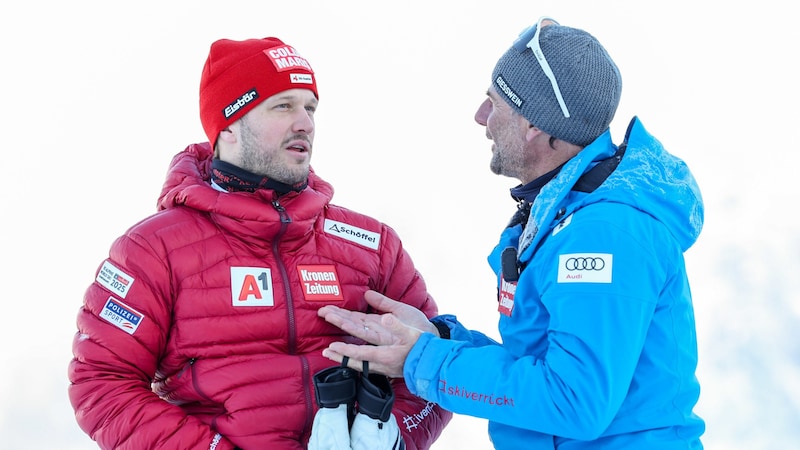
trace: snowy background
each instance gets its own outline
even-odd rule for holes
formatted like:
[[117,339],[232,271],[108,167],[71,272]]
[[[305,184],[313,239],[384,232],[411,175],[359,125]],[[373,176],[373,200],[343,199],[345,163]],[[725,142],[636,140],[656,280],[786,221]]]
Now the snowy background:
[[[0,5],[0,126],[6,171],[0,197],[3,230],[0,234],[2,305],[0,324],[0,436],[4,449],[97,449],[76,425],[66,392],[74,320],[84,292],[113,239],[135,222],[153,212],[168,163],[187,144],[205,140],[197,113],[198,80],[210,43],[219,38],[280,37],[307,57],[317,73],[321,98],[312,166],[337,188],[335,202],[368,213],[392,225],[399,232],[444,312],[453,312],[471,326],[496,336],[494,284],[484,258],[515,207],[507,195],[516,180],[494,176],[489,170],[490,144],[472,118],[489,85],[492,66],[521,30],[543,14],[596,35],[618,63],[624,79],[622,103],[612,128],[618,142],[633,114],[674,153],[686,160],[699,180],[706,204],[706,226],[698,243],[687,254],[698,322],[702,392],[697,412],[707,420],[706,449],[789,449],[800,445],[800,227],[796,173],[800,160],[795,134],[798,129],[797,17],[788,3],[769,0],[755,2],[531,1],[238,1],[29,1]],[[491,449],[484,420],[456,416],[433,449]]]

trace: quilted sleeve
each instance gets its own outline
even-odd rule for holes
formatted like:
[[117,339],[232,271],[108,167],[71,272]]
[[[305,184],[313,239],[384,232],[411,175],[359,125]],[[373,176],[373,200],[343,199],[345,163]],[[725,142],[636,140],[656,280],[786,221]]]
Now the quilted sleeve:
[[166,448],[231,450],[233,445],[197,419],[187,415],[177,406],[169,404],[151,391],[151,383],[155,377],[157,362],[165,347],[171,314],[169,305],[170,279],[163,255],[159,255],[139,237],[129,234],[120,238],[112,245],[109,258],[99,266],[96,279],[87,289],[77,319],[77,330],[73,344],[74,356],[68,367],[69,386],[67,391],[79,425],[102,449],[128,450],[147,448]]

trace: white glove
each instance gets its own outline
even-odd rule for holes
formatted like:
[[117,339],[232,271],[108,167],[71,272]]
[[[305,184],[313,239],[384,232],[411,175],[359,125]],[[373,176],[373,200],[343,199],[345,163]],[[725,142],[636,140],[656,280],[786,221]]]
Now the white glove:
[[312,426],[312,431],[308,445],[308,450],[351,450],[350,445],[349,426],[354,414],[354,406],[358,384],[359,373],[347,367],[346,357],[341,366],[324,369],[316,373],[313,378],[316,399],[319,409],[316,414]]
[[[308,450],[405,450],[405,444],[400,432],[395,416],[391,413],[395,398],[389,379],[383,375],[369,374],[368,362],[364,362],[363,371],[358,382],[358,373],[348,367],[346,358],[339,367],[331,367],[317,372],[313,378],[317,403],[319,409],[314,418],[311,434],[308,445]],[[358,414],[354,410],[354,404],[358,403]]]
[[370,374],[368,361],[364,361],[362,373],[356,396],[358,411],[350,431],[350,445],[352,450],[405,450],[405,444],[399,430],[395,416],[391,412],[395,398],[390,381],[386,376],[375,374]]
[[374,419],[362,413],[358,413],[350,430],[350,446],[351,450],[405,450],[405,445],[395,418],[394,414],[391,414],[387,421],[383,422],[378,418]]
[[314,418],[311,436],[308,445],[308,450],[352,450],[350,444],[350,437],[348,425],[348,404],[342,404],[335,408],[320,408]]

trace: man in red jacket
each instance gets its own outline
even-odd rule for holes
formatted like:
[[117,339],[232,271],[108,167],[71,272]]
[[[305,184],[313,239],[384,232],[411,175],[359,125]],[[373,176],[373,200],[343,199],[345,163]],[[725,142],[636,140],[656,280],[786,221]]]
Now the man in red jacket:
[[[109,256],[99,266],[95,281],[88,287],[79,315],[69,371],[69,395],[80,427],[104,449],[283,449],[430,448],[452,416],[449,412],[410,393],[401,379],[372,378],[334,366],[320,353],[332,342],[353,338],[316,316],[324,304],[368,312],[363,293],[371,289],[414,306],[432,318],[438,309],[395,231],[377,220],[330,203],[334,189],[310,168],[318,96],[314,72],[305,57],[277,38],[238,40],[220,40],[212,44],[200,82],[200,118],[210,143],[193,144],[174,157],[155,214],[134,225],[111,245]],[[380,429],[386,444],[378,444],[371,435]],[[322,392],[321,386],[337,388],[344,384],[347,391]],[[399,430],[399,436],[387,438],[385,430]],[[371,400],[378,400],[377,409],[366,411]]]

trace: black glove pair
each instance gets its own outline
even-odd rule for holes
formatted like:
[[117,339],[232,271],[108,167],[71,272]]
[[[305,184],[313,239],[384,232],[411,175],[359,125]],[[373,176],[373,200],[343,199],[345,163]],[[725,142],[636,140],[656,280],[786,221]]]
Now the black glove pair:
[[316,373],[313,378],[317,403],[320,408],[336,408],[343,404],[348,404],[348,421],[351,426],[356,413],[361,413],[385,423],[389,419],[395,398],[389,379],[382,375],[369,373],[369,362],[363,361],[363,373],[347,367],[348,358],[344,357],[341,366],[335,366]]
[[313,379],[315,387],[316,399],[319,409],[315,417],[308,446],[308,450],[405,450],[405,444],[392,411],[395,398],[389,379],[385,376],[377,374],[370,374],[368,362],[364,361],[362,374],[346,366],[349,358],[345,357],[341,365],[322,370],[314,375]]

